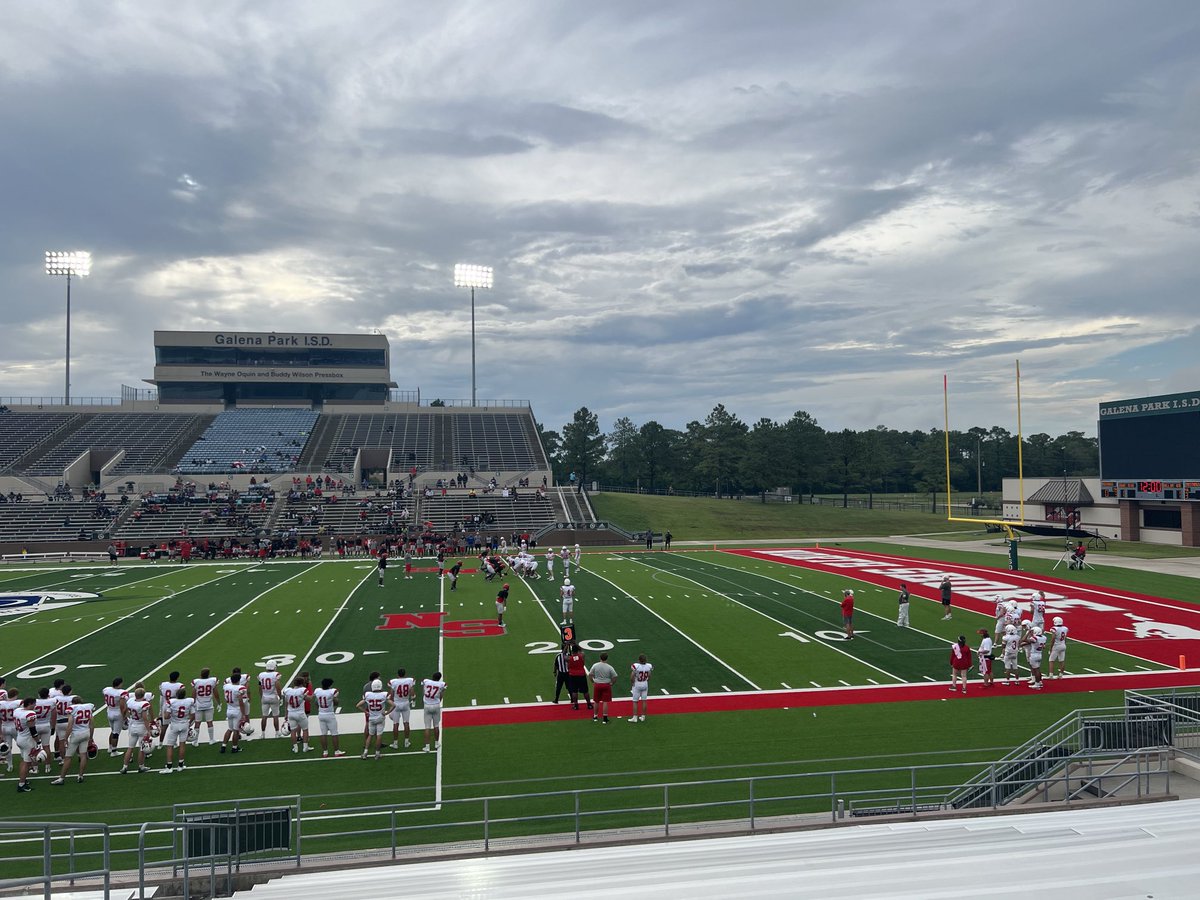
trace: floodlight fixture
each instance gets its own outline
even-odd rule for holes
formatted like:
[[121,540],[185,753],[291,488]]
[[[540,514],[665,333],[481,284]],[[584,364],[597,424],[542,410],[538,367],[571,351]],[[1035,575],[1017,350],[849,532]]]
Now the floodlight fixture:
[[469,288],[471,292],[471,400],[472,406],[476,405],[476,380],[475,289],[491,289],[493,285],[493,268],[489,266],[466,264],[456,264],[454,268],[454,285],[458,288]]
[[45,270],[47,275],[56,276],[66,276],[66,333],[64,399],[65,406],[70,404],[71,308],[71,277],[86,277],[91,273],[92,257],[89,251],[45,251]]

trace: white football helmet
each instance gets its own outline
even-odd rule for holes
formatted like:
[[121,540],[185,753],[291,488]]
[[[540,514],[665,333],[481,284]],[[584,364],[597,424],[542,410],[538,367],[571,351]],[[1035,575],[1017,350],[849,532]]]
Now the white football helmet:
[[290,726],[289,721],[286,717],[281,721],[280,732],[281,734],[286,735],[290,734]]
[[149,734],[142,738],[141,746],[141,750],[145,755],[147,757],[151,756],[154,748],[154,743]]
[[1063,619],[1060,617],[1054,617],[1053,621],[1053,625],[1058,626],[1063,625]]
[[248,721],[244,720],[239,729],[241,735],[245,737],[249,737],[254,734],[255,730],[254,726]]
[[371,682],[370,687],[371,692],[378,692],[382,691],[383,687],[381,679],[376,679]]
[[6,760],[11,753],[11,747],[8,742],[0,741],[0,760]]
[[30,757],[30,761],[35,765],[44,764],[49,761],[49,752],[45,746],[39,744],[34,749]]
[[190,742],[197,740],[199,736],[199,725],[194,721],[189,723],[187,739]]
[[1005,625],[1005,634],[1012,634],[1016,633],[1016,626],[1012,624]]
[[563,581],[564,586],[568,586],[572,583],[571,582],[569,578],[564,578]]
[[1034,636],[1041,636],[1043,633],[1043,628],[1035,626],[1031,629]]
[[569,549],[565,545],[561,548],[563,552],[565,552]]
[[156,738],[160,736],[161,732],[159,722],[156,720],[150,723],[149,736]]
[[1009,599],[1007,603],[1010,610],[1016,611],[1018,608],[1018,602],[1014,599]]

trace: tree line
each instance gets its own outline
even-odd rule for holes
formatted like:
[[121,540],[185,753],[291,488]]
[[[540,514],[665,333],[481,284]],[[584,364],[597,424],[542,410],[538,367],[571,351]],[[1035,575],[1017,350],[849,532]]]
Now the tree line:
[[[945,490],[945,433],[942,429],[902,431],[880,426],[865,431],[824,429],[811,414],[801,410],[782,423],[764,417],[749,425],[718,403],[704,420],[688,422],[683,430],[668,428],[652,420],[639,426],[627,417],[617,418],[610,432],[602,432],[597,414],[582,406],[558,432],[536,425],[559,483],[565,483],[572,471],[581,482],[657,491],[693,491],[721,495],[758,493],[786,487],[799,494],[930,492]],[[993,426],[949,431],[950,478],[954,492],[972,495],[1000,491],[1002,478],[1018,475],[1018,437],[1005,429]],[[1038,432],[1021,440],[1024,473],[1031,476],[1096,476],[1099,470],[1098,440],[1075,430],[1056,436]]]

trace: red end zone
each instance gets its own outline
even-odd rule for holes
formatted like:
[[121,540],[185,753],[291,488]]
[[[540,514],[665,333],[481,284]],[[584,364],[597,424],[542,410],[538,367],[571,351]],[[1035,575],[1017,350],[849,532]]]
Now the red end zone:
[[996,594],[1020,599],[1026,606],[1036,589],[1046,592],[1048,626],[1052,616],[1061,615],[1070,630],[1070,640],[1089,643],[1165,666],[1177,667],[1182,655],[1193,665],[1200,664],[1200,608],[1161,598],[1097,587],[1089,587],[1049,576],[1028,574],[989,567],[941,562],[844,549],[732,550],[726,552],[837,574],[879,586],[898,589],[900,581],[907,583],[911,594],[938,602],[941,577],[950,575],[953,587],[953,606],[993,617]]

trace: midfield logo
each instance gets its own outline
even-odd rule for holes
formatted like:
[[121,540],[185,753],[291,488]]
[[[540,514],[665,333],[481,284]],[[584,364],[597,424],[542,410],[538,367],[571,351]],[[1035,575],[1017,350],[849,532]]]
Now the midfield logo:
[[386,614],[382,616],[384,623],[376,627],[376,630],[433,629],[441,628],[443,636],[451,638],[504,635],[504,628],[492,620],[480,619],[474,620],[442,621],[447,614],[443,612],[414,613]]
[[46,611],[70,606],[93,599],[100,599],[98,594],[86,592],[39,592],[35,593],[0,593],[0,617],[9,616],[17,616],[39,611]]

